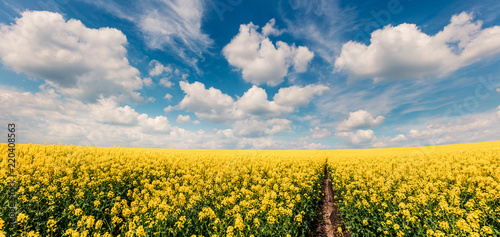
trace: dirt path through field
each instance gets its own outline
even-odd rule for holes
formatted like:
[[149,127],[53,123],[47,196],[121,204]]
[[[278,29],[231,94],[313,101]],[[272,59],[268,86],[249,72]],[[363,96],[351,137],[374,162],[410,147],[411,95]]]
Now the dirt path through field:
[[[335,204],[339,201],[335,198],[335,194],[332,184],[330,180],[330,175],[325,168],[325,176],[323,186],[323,191],[325,195],[323,196],[321,206],[323,221],[318,227],[318,236],[323,237],[351,236],[349,232],[346,231],[345,227],[342,223],[342,219],[341,219],[337,204]],[[342,228],[342,232],[337,231],[340,226]]]

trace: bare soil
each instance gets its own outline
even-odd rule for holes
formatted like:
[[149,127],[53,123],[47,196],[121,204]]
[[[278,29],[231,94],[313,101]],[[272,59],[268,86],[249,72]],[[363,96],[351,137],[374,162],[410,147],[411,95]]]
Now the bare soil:
[[[317,231],[316,230],[317,236],[324,237],[341,237],[339,236],[349,237],[352,235],[347,231],[340,215],[338,205],[336,204],[340,201],[336,197],[336,193],[333,189],[332,184],[330,180],[330,175],[325,167],[325,177],[323,183],[323,189],[324,195],[321,202],[321,212],[323,220],[320,220]],[[342,232],[337,231],[340,226],[342,228]]]

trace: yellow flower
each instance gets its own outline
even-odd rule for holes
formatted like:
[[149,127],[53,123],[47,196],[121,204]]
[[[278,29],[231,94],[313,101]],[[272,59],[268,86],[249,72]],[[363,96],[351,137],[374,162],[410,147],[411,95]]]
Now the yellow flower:
[[137,228],[136,232],[137,236],[146,236],[144,229],[142,225],[141,225]]
[[367,226],[369,224],[368,221],[369,220],[364,219],[362,222],[364,226]]
[[17,216],[17,222],[21,224],[23,224],[27,223],[28,217],[27,215],[23,213],[19,213]]

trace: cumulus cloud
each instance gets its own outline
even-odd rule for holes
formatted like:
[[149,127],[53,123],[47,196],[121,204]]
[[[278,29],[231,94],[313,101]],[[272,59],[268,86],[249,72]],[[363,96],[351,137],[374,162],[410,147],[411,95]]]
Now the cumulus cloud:
[[310,138],[315,139],[322,139],[327,138],[331,136],[331,132],[328,129],[324,128],[322,129],[318,127],[315,127],[310,129]]
[[315,55],[307,47],[301,46],[297,47],[294,45],[291,46],[281,41],[276,42],[275,46],[265,34],[277,34],[274,30],[274,21],[270,21],[262,33],[257,32],[258,27],[252,23],[240,25],[239,33],[223,49],[223,54],[229,63],[241,71],[244,80],[255,85],[266,84],[270,86],[276,86],[284,81],[284,77],[288,75],[290,66],[294,67],[295,72],[305,72],[309,63]]
[[[42,143],[46,142],[58,144],[59,142],[78,145],[123,146],[134,146],[140,140],[140,146],[148,146],[142,139],[146,137],[159,136],[168,136],[172,130],[179,129],[169,125],[168,119],[163,116],[150,117],[146,114],[141,114],[128,106],[119,106],[116,98],[100,98],[98,102],[85,104],[75,99],[63,97],[54,90],[43,88],[39,93],[19,92],[0,88],[0,121],[15,121],[21,127],[31,127],[30,132],[22,135],[23,142]],[[5,112],[15,110],[16,114]]]
[[384,116],[377,116],[376,118],[370,113],[364,110],[357,110],[359,111],[352,112],[350,113],[349,118],[345,120],[337,126],[337,130],[340,131],[346,131],[355,129],[359,129],[372,128],[378,126],[384,122],[385,118]]
[[401,134],[397,135],[397,136],[390,139],[391,142],[400,142],[408,140],[406,136],[404,134]]
[[500,106],[497,107],[498,110],[497,114],[500,119]]
[[294,86],[289,87],[285,88],[280,88],[277,94],[273,98],[276,103],[280,105],[297,107],[298,106],[306,106],[312,99],[316,95],[322,95],[326,91],[330,89],[326,86],[322,85],[309,85],[304,87]]
[[191,84],[187,82],[181,81],[179,84],[181,88],[186,94],[182,101],[176,106],[179,108],[194,112],[197,117],[201,119],[213,122],[223,122],[228,118],[232,117],[231,108],[233,107],[234,101],[232,97],[226,94],[224,94],[219,90],[212,87],[208,89],[206,89],[204,84],[200,82],[195,82]]
[[275,27],[276,20],[273,17],[262,29],[262,33],[265,37],[266,36],[272,35],[277,36],[281,35],[284,31],[276,28]]
[[189,115],[178,115],[178,117],[176,121],[178,123],[186,123],[191,122],[191,119]]
[[473,21],[473,17],[471,13],[462,12],[461,14],[452,16],[450,23],[440,32],[432,36],[423,33],[417,25],[404,23],[396,26],[387,25],[382,29],[372,32],[371,36],[370,45],[366,45],[351,41],[343,45],[340,55],[335,62],[335,70],[347,72],[353,78],[372,78],[376,81],[415,78],[443,77],[463,67],[484,59],[492,57],[500,53],[500,25],[482,29],[482,20]]
[[154,83],[152,79],[148,77],[143,79],[143,84],[146,86],[152,86]]
[[269,101],[267,98],[267,94],[264,89],[260,88],[256,86],[252,86],[236,103],[239,112],[255,115],[262,117],[272,117],[281,116],[285,114],[288,114],[294,111],[294,108],[289,106],[282,106],[278,104],[274,101]]
[[161,78],[159,82],[159,85],[161,85],[168,88],[172,87],[174,85],[173,82],[170,81],[169,78],[168,78],[164,77],[166,78]]
[[165,66],[158,61],[156,60],[152,60],[149,64],[149,65],[151,68],[150,72],[149,73],[150,76],[157,76],[163,74],[164,72],[167,73],[171,73],[172,71],[172,67],[169,65]]
[[148,74],[156,80],[159,78],[158,85],[169,88],[173,86],[175,83],[171,80],[185,80],[189,75],[189,74],[182,71],[177,68],[176,68],[171,65],[164,65],[158,61],[156,60],[152,60],[149,64],[150,69]]
[[[190,84],[181,80],[180,85],[186,95],[183,99],[176,107],[179,109],[185,109],[191,112],[194,112],[197,117],[204,120],[216,123],[245,119],[251,116],[267,118],[284,116],[293,112],[299,107],[307,105],[312,100],[314,95],[319,94],[328,88],[320,85],[301,87],[294,86],[287,88],[282,88],[275,97],[276,100],[268,101],[268,96],[265,90],[256,86],[253,86],[239,98],[235,101],[232,97],[212,87],[207,90],[203,83],[199,82],[195,82]],[[295,98],[291,98],[294,94]]]
[[349,145],[353,145],[368,144],[376,140],[376,138],[373,131],[369,129],[367,130],[358,130],[355,132],[342,132],[336,133],[336,137],[341,138],[345,143]]
[[142,88],[143,82],[139,76],[139,71],[130,65],[126,55],[127,51],[124,47],[127,43],[126,37],[121,31],[110,28],[91,29],[83,25],[81,21],[72,19],[66,21],[61,14],[42,11],[26,11],[10,25],[0,25],[0,57],[4,65],[16,72],[43,79],[61,93],[88,102],[95,102],[102,96],[107,97],[118,95],[121,102],[132,100],[138,102],[145,101],[137,91]]
[[97,104],[91,104],[88,106],[90,110],[90,114],[97,122],[114,124],[131,125],[137,124],[137,117],[140,115],[133,109],[127,105],[120,107],[117,102],[115,98],[103,98],[99,99]]
[[233,131],[236,136],[245,137],[261,137],[266,135],[270,135],[285,131],[291,131],[291,121],[286,119],[272,119],[265,121],[260,120],[256,119],[247,119],[245,120],[236,121],[233,125]]
[[172,128],[169,123],[167,117],[161,116],[157,116],[154,118],[150,117],[146,114],[142,114],[137,117],[140,129],[144,132],[149,133],[168,133],[172,131]]
[[165,93],[164,99],[169,100],[170,100],[174,97],[170,94],[168,92],[166,95]]

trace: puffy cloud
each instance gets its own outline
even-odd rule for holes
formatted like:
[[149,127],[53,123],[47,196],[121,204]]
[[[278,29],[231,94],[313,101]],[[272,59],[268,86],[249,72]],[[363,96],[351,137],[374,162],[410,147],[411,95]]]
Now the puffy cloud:
[[500,88],[496,88],[496,92],[499,93],[500,93]]
[[280,132],[287,131],[291,131],[292,129],[291,127],[292,121],[285,119],[271,119],[266,121],[266,125],[267,127],[265,131],[266,134],[276,134]]
[[165,66],[158,61],[156,60],[152,60],[149,64],[149,65],[151,68],[150,72],[149,73],[150,76],[157,76],[163,74],[164,72],[167,73],[171,73],[172,71],[172,67],[169,65]]
[[375,119],[374,116],[368,112],[364,110],[359,110],[355,112],[351,112],[349,118],[345,120],[337,126],[337,130],[340,131],[346,131],[355,129],[359,129],[370,128],[378,126],[384,122],[385,118],[384,116],[377,116]]
[[275,27],[276,20],[273,17],[262,29],[262,33],[265,37],[266,36],[272,35],[277,36],[281,35],[284,31],[285,30],[280,30],[276,28]]
[[176,121],[178,122],[176,123],[184,123],[191,122],[191,119],[189,115],[178,115],[178,117]]
[[[0,88],[0,121],[15,121],[21,127],[31,127],[30,132],[22,135],[23,141],[42,144],[46,142],[58,144],[59,142],[78,145],[121,146],[132,146],[137,145],[148,147],[160,146],[159,142],[149,144],[150,140],[144,138],[168,136],[172,130],[179,129],[170,126],[166,117],[162,116],[151,117],[146,114],[140,114],[128,106],[119,106],[115,98],[100,98],[97,103],[85,104],[75,99],[63,97],[52,89],[43,89],[39,93],[19,92]],[[8,113],[5,111],[12,111],[15,107],[16,113]]]
[[177,106],[178,108],[187,110],[195,113],[196,116],[201,119],[213,122],[222,122],[232,117],[231,110],[235,101],[228,95],[223,93],[219,90],[212,87],[206,90],[204,83],[196,82],[190,84],[187,82],[181,81],[179,84],[181,88],[186,94],[182,101]]
[[235,136],[242,137],[262,137],[268,135],[273,135],[282,132],[287,131],[291,131],[291,127],[292,121],[285,119],[271,119],[264,121],[257,119],[247,119],[243,120],[236,121],[233,125],[233,132]]
[[169,88],[173,86],[173,82],[170,81],[169,78],[165,78],[167,77],[163,78],[159,81],[159,85],[161,85],[165,87]]
[[369,46],[351,41],[343,45],[340,55],[335,62],[336,71],[345,71],[351,76],[357,78],[373,78],[375,81],[412,78],[443,77],[465,66],[500,53],[500,25],[482,29],[482,21],[472,21],[472,14],[463,12],[453,16],[449,25],[432,37],[424,33],[414,24],[401,24],[397,26],[388,25],[382,29],[372,32]]
[[239,33],[223,49],[223,53],[229,63],[233,66],[241,70],[242,76],[244,80],[255,85],[266,84],[270,86],[276,86],[284,81],[284,77],[288,75],[289,67],[293,66],[296,72],[305,72],[308,64],[312,59],[315,54],[307,49],[309,48],[301,46],[297,48],[295,45],[290,46],[284,42],[278,41],[275,46],[265,34],[271,34],[273,29],[274,21],[270,22],[264,33],[257,32],[258,27],[251,23],[240,25]]
[[61,93],[88,102],[95,102],[102,96],[107,97],[119,95],[120,101],[133,100],[139,102],[144,101],[139,92],[134,91],[142,88],[143,82],[139,76],[139,71],[130,65],[126,56],[127,51],[124,46],[127,42],[125,35],[119,30],[108,28],[93,29],[85,27],[80,21],[72,19],[66,21],[61,14],[42,11],[25,11],[12,25],[0,25],[0,56],[4,65],[16,72],[43,79]]
[[292,54],[294,55],[293,60],[293,65],[295,72],[301,73],[306,71],[309,63],[312,59],[314,57],[314,53],[304,46],[300,46],[296,48],[292,46]]
[[406,136],[404,134],[400,134],[395,137],[390,139],[391,142],[400,142],[408,140]]
[[166,95],[165,93],[164,99],[169,100],[170,100],[174,97],[170,94],[168,92]]
[[299,107],[307,105],[315,94],[321,94],[327,87],[317,85],[313,86],[299,87],[295,86],[287,88],[282,88],[275,97],[276,101],[268,101],[268,96],[265,90],[254,85],[236,101],[230,96],[213,87],[206,89],[204,84],[200,82],[195,82],[190,84],[181,80],[180,84],[181,88],[186,94],[182,101],[177,106],[178,109],[186,109],[191,112],[194,112],[197,117],[204,120],[216,123],[245,119],[251,116],[254,116],[267,118],[284,116],[293,112]]
[[168,133],[172,131],[172,127],[169,124],[167,117],[162,116],[158,116],[154,118],[149,117],[147,114],[142,114],[137,117],[138,122],[142,131],[148,133]]
[[312,99],[316,95],[322,95],[324,91],[330,90],[327,86],[321,85],[309,85],[304,87],[294,86],[289,87],[285,88],[280,88],[277,94],[273,98],[276,103],[280,105],[287,106],[297,107],[298,106],[306,106]]
[[336,133],[336,136],[341,139],[349,145],[354,145],[367,144],[375,141],[377,139],[376,138],[373,131],[369,129],[367,130],[358,130],[354,133],[355,132],[342,132]]
[[498,110],[497,114],[500,119],[500,106],[497,107]]
[[105,123],[115,124],[132,125],[137,124],[137,117],[140,115],[133,109],[127,105],[123,107],[118,106],[118,104],[115,98],[103,98],[98,100],[98,104],[90,104],[89,107],[91,116],[98,122]]
[[143,79],[143,84],[146,86],[152,86],[154,83],[152,79],[148,77]]
[[319,127],[315,127],[310,129],[310,137],[313,139],[322,139],[327,138],[331,136],[331,132],[327,129],[326,128],[320,129]]
[[171,79],[184,80],[190,75],[188,74],[183,72],[177,68],[172,67],[174,66],[168,65],[164,65],[158,61],[156,60],[152,60],[149,64],[150,69],[149,74],[151,76],[157,80],[159,80],[156,78],[161,78],[158,82],[158,84],[164,87],[170,88],[171,87],[175,84]]
[[252,86],[236,103],[239,112],[246,114],[250,114],[259,116],[264,117],[272,117],[281,116],[285,114],[288,114],[294,111],[294,108],[289,106],[282,106],[278,104],[274,101],[267,100],[267,94],[264,89],[260,88],[256,86]]

